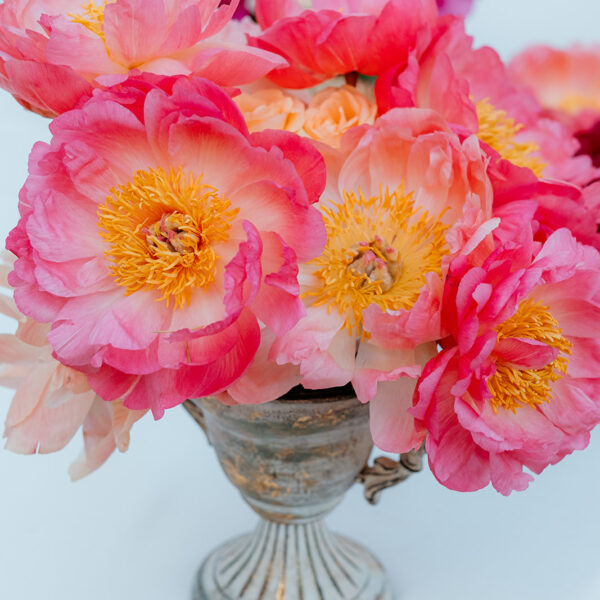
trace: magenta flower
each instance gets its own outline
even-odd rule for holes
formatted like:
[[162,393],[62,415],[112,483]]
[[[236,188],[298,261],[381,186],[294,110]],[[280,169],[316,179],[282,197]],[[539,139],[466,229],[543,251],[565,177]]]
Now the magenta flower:
[[[589,432],[600,420],[600,365],[598,361],[600,344],[600,255],[594,248],[578,244],[566,228],[555,232],[531,260],[537,246],[521,227],[518,238],[501,247],[480,266],[470,266],[462,257],[453,262],[446,284],[442,318],[452,334],[442,342],[444,349],[427,365],[418,385],[411,414],[415,417],[417,443],[426,436],[426,447],[432,471],[441,483],[454,490],[469,491],[480,489],[490,483],[503,494],[525,489],[533,478],[524,468],[538,473],[574,450],[583,449],[589,441]],[[413,438],[402,435],[405,450],[414,445]]]
[[305,311],[298,295],[297,260],[310,260],[321,252],[326,238],[321,216],[310,204],[317,200],[326,182],[323,160],[310,144],[292,133],[272,131],[249,135],[241,114],[231,99],[215,85],[203,79],[145,77],[96,94],[80,108],[63,114],[52,123],[52,144],[37,144],[31,156],[29,177],[20,195],[21,220],[9,237],[8,246],[18,257],[11,279],[18,307],[27,315],[52,324],[48,338],[59,361],[86,372],[93,389],[106,400],[124,399],[125,407],[136,409],[152,408],[155,416],[188,398],[220,392],[237,379],[250,364],[261,340],[258,319],[278,335],[289,330]]
[[270,79],[282,87],[297,88],[309,87],[334,76],[355,71],[368,75],[378,75],[393,64],[406,58],[408,52],[415,43],[418,33],[423,26],[434,24],[438,15],[434,0],[369,0],[358,2],[351,0],[321,0],[313,2],[313,10],[304,10],[300,3],[295,0],[276,2],[272,0],[256,0],[256,16],[263,32],[251,42],[261,49],[279,53],[290,63],[289,67],[278,68],[269,75]]

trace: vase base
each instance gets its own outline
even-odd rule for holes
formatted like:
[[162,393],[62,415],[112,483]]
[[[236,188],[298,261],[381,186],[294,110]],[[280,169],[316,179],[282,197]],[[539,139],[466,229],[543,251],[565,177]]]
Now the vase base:
[[220,546],[206,558],[197,575],[193,596],[193,600],[393,600],[384,569],[377,559],[366,549],[348,538],[328,532],[320,522],[301,525],[291,525],[263,522],[255,533],[236,538]]

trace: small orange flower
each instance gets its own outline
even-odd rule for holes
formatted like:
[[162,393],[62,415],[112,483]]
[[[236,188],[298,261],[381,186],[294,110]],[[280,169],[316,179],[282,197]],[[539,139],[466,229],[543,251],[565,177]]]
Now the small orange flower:
[[354,87],[347,85],[338,88],[330,87],[323,89],[314,96],[308,106],[303,130],[313,139],[324,142],[332,146],[339,146],[342,135],[350,128],[358,125],[374,123],[378,107],[373,102]]
[[269,88],[250,93],[242,93],[234,99],[244,116],[250,132],[260,131],[266,129],[281,129],[294,132],[300,131],[304,123],[305,109],[304,103],[294,96],[287,94],[276,88]]

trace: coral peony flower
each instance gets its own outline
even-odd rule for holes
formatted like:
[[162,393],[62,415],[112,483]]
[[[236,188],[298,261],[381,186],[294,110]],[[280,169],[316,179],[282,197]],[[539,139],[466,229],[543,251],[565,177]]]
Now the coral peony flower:
[[[0,313],[15,319],[19,323],[16,335],[2,334],[0,384],[16,390],[6,418],[4,435],[7,449],[19,454],[48,453],[60,450],[70,441],[78,430],[82,429],[85,442],[84,452],[70,470],[73,479],[78,479],[100,467],[117,447],[122,452],[127,450],[131,426],[144,415],[145,411],[132,411],[123,407],[121,402],[106,403],[92,391],[84,374],[63,365],[52,356],[52,350],[46,338],[51,325],[37,322],[23,315],[8,295],[2,294],[0,298]],[[5,278],[10,267],[3,263],[0,267],[0,286],[9,288]]]
[[[48,116],[59,114],[75,106],[82,96],[89,94],[101,76],[126,74],[133,70],[167,75],[194,74],[209,78],[222,85],[243,84],[260,78],[273,68],[286,65],[280,56],[247,46],[243,32],[249,32],[248,24],[230,20],[238,4],[237,0],[219,7],[219,0],[122,0],[90,2],[78,0],[6,0],[0,7],[0,86],[8,90],[27,108]],[[237,41],[232,42],[233,30],[241,29]]]
[[266,88],[251,92],[244,92],[233,98],[243,114],[250,132],[261,131],[265,129],[278,129],[295,132],[299,132],[304,125],[305,111],[305,105],[301,100],[276,88]]
[[586,47],[575,46],[567,50],[560,50],[545,46],[535,46],[527,49],[515,57],[511,62],[509,67],[511,75],[514,79],[532,90],[539,101],[546,109],[550,109],[557,118],[561,118],[575,130],[591,127],[600,117],[600,46]]
[[248,367],[260,343],[259,319],[275,333],[285,333],[305,311],[298,296],[297,261],[310,260],[320,253],[326,240],[322,217],[310,204],[318,199],[326,181],[323,159],[308,142],[289,132],[268,131],[249,135],[242,116],[233,101],[218,87],[203,79],[148,77],[98,92],[78,110],[66,112],[51,123],[52,143],[35,145],[30,161],[30,175],[21,193],[19,225],[10,233],[7,245],[19,258],[11,275],[17,303],[24,313],[53,324],[48,337],[57,358],[65,364],[86,371],[92,388],[105,400],[124,398],[124,406],[134,409],[152,408],[155,417],[186,399],[219,392],[234,382]]
[[299,367],[302,385],[309,388],[339,387],[351,381],[361,402],[371,402],[371,424],[374,441],[381,449],[393,451],[394,440],[390,432],[407,421],[407,390],[414,386],[422,365],[436,353],[435,342],[442,334],[439,310],[447,262],[453,256],[488,250],[489,233],[496,223],[489,220],[491,209],[491,189],[485,173],[486,159],[474,136],[461,143],[436,112],[415,109],[395,109],[371,125],[354,128],[343,137],[340,151],[331,148],[327,156],[329,172],[328,187],[320,203],[329,237],[323,255],[300,268],[301,291],[308,314],[276,340],[269,355],[279,364],[293,364]]
[[339,146],[342,135],[351,128],[360,125],[374,123],[377,112],[377,105],[351,85],[345,85],[341,87],[328,87],[317,92],[308,104],[304,125],[304,131],[313,139],[334,146]]
[[446,283],[442,318],[452,334],[442,342],[444,350],[426,366],[420,379],[411,412],[416,422],[416,431],[409,436],[398,430],[399,448],[409,449],[427,433],[426,447],[432,471],[441,483],[454,490],[469,491],[480,489],[490,483],[503,494],[525,489],[533,477],[522,468],[538,473],[574,450],[584,448],[589,440],[589,432],[600,420],[598,354],[600,339],[600,256],[596,250],[578,243],[565,228],[552,234],[532,260],[536,246],[521,226],[519,242],[512,238],[480,266],[470,266],[462,256],[452,262]]
[[473,49],[473,39],[465,34],[463,20],[446,16],[427,36],[423,35],[406,60],[401,60],[378,79],[375,88],[380,113],[397,106],[413,106],[435,109],[451,123],[471,133],[477,133],[482,142],[516,165],[530,169],[539,177],[561,179],[579,185],[585,185],[598,177],[599,173],[586,156],[575,156],[579,145],[569,127],[549,117],[528,88],[512,79],[497,53],[490,47]]
[[395,63],[404,59],[415,42],[420,29],[425,25],[434,25],[437,15],[437,9],[434,0],[314,0],[312,10],[304,10],[302,4],[294,0],[275,2],[268,0],[256,0],[256,17],[264,32],[252,39],[251,43],[266,50],[280,53],[290,63],[290,67],[276,68],[268,77],[281,87],[296,88],[310,87],[334,76],[356,71],[367,75],[377,75]]

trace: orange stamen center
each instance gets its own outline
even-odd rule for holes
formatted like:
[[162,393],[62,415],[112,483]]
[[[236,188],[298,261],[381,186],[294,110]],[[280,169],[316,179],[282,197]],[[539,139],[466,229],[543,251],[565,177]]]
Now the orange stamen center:
[[496,109],[486,98],[477,102],[476,106],[479,123],[478,138],[493,148],[505,159],[518,166],[529,168],[540,178],[546,166],[536,154],[539,150],[538,144],[534,142],[520,142],[516,140],[517,135],[523,128],[522,124],[515,123],[514,119],[508,117],[505,111]]
[[414,208],[412,194],[405,194],[403,188],[399,188],[391,194],[388,190],[370,198],[365,198],[362,193],[344,192],[344,201],[330,208],[322,207],[328,237],[328,242],[322,255],[311,263],[316,269],[314,274],[318,283],[316,287],[304,293],[303,297],[314,297],[314,305],[327,305],[329,311],[338,310],[340,314],[347,315],[344,325],[351,335],[354,329],[361,331],[363,310],[374,303],[384,310],[410,309],[416,301],[425,282],[425,275],[430,272],[441,273],[442,259],[448,252],[444,234],[447,228],[440,220]]
[[104,204],[98,210],[101,235],[108,245],[106,256],[112,264],[111,271],[118,284],[124,286],[128,295],[142,289],[159,291],[168,306],[173,299],[177,309],[189,303],[194,290],[198,288],[205,289],[215,281],[219,256],[217,247],[228,240],[230,227],[239,209],[232,209],[229,200],[219,195],[216,189],[202,182],[202,176],[185,175],[181,169],[166,171],[160,168],[137,171],[131,182],[114,188]]
[[115,0],[104,0],[103,5],[98,5],[93,2],[88,2],[81,5],[82,13],[68,15],[72,22],[81,24],[89,30],[100,37],[104,40],[104,33],[103,29],[104,17],[104,9],[109,2]]
[[501,408],[515,412],[517,408],[526,405],[533,407],[551,401],[552,383],[564,376],[569,362],[566,355],[571,355],[572,343],[563,336],[558,324],[545,305],[524,299],[520,304],[516,313],[500,325],[497,329],[499,340],[507,338],[523,338],[536,340],[558,349],[560,353],[557,358],[541,369],[524,369],[509,363],[498,361],[496,365],[497,372],[488,379],[488,387],[493,396],[491,401],[494,412]]

